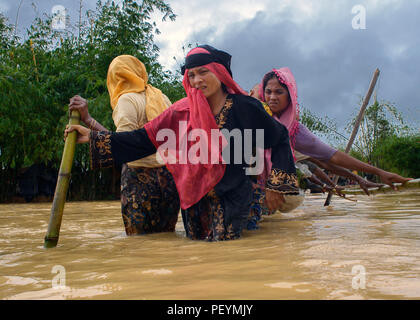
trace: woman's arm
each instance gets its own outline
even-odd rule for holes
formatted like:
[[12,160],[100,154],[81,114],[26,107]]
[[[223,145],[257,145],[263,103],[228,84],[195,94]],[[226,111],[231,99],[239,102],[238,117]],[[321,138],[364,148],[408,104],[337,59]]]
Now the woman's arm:
[[114,163],[120,164],[143,158],[156,152],[156,149],[150,140],[145,129],[144,128],[133,131],[127,132],[114,133],[106,131],[93,131],[82,126],[78,125],[67,126],[65,133],[65,137],[67,137],[68,133],[76,130],[78,133],[77,143],[90,143],[91,163],[93,168],[98,168],[111,166]]
[[394,182],[403,183],[408,181],[412,178],[405,178],[393,173],[388,172],[360,161],[343,152],[342,152],[331,147],[323,142],[303,125],[299,124],[299,130],[296,136],[296,140],[295,149],[300,152],[314,159],[323,161],[334,164],[352,170],[362,171],[380,176],[382,182],[388,184],[395,190]]
[[342,167],[333,164],[329,162],[321,161],[311,158],[309,159],[311,160],[307,160],[315,163],[324,169],[334,173],[340,176],[349,178],[353,181],[357,182],[367,195],[369,195],[369,193],[368,189],[371,188],[383,186],[383,184],[379,184],[372,182],[368,181],[346,169]]
[[340,195],[340,191],[345,188],[336,185],[315,163],[307,159],[301,161],[302,164],[307,165],[312,174],[312,176],[308,178],[308,179],[322,187],[323,192],[327,191],[331,191],[335,190]]
[[392,183],[405,183],[413,178],[405,178],[397,174],[389,172],[383,170],[354,158],[347,154],[341,151],[337,151],[331,158],[328,162],[353,170],[355,170],[373,174],[378,175],[383,183],[388,184],[392,188],[396,190],[396,188]]

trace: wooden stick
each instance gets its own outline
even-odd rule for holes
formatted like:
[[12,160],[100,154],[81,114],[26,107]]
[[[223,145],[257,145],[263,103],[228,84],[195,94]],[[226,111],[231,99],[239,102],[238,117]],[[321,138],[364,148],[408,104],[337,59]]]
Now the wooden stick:
[[340,194],[336,192],[335,193],[336,195],[346,200],[353,201],[353,202],[357,202],[357,199],[349,198],[347,198],[345,194]]
[[[373,91],[380,73],[379,69],[376,69],[375,71],[372,79],[367,93],[365,97],[360,110],[350,138],[346,147],[345,152],[345,153],[349,153],[350,150],[356,136],[366,108],[368,104]],[[324,204],[324,206],[328,206],[330,204],[333,193],[329,192],[326,200]],[[340,176],[335,176],[333,182],[334,180],[334,184],[337,184],[339,177]]]
[[33,42],[34,41],[30,40],[30,48],[33,56],[33,60],[35,69],[35,73],[37,81],[38,83],[39,81],[38,69],[37,67],[36,58],[34,50]]
[[[77,136],[77,130],[69,133],[65,141],[64,150],[60,167],[51,212],[47,233],[44,240],[44,248],[52,248],[56,246],[58,241],[64,206],[66,199],[69,184],[75,149]],[[69,120],[69,125],[80,124],[80,116],[79,111],[73,110]]]
[[24,0],[21,0],[18,7],[16,17],[15,26],[14,35],[16,38],[17,34],[17,28],[18,24],[19,14],[23,1]]
[[[394,185],[396,186],[399,191],[405,191],[413,189],[420,189],[420,178],[418,178],[409,181],[403,184],[399,183],[395,183]],[[382,186],[383,187],[369,188],[368,190],[370,194],[380,194],[391,193],[395,192],[390,186],[386,185]],[[361,189],[359,188],[355,188],[357,189],[347,189],[341,190],[341,193],[351,195],[365,195],[365,192]]]

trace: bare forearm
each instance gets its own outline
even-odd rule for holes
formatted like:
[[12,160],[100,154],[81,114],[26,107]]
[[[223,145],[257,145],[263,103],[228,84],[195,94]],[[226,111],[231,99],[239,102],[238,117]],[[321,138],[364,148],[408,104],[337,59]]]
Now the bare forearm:
[[[329,161],[329,164],[333,164],[344,167],[348,169],[374,174],[379,176],[382,182],[387,184],[395,190],[397,189],[392,183],[404,183],[412,179],[410,178],[405,178],[397,174],[383,170],[365,163],[354,158],[338,150],[332,157]],[[355,179],[365,191],[368,195],[366,181],[357,175],[353,175],[350,171],[346,176],[350,174],[355,177],[350,179]]]
[[308,178],[311,181],[316,184],[320,186],[322,186],[325,184],[319,180],[315,175],[312,175],[312,176]]
[[334,164],[326,162],[313,159],[310,160],[315,163],[319,166],[328,171],[340,176],[348,178],[354,181],[358,182],[363,178],[353,173],[347,169],[344,168]]
[[337,151],[328,162],[351,170],[355,170],[363,172],[370,173],[377,175],[381,175],[384,171],[376,167],[370,165],[352,157],[349,155],[343,152],[339,151]]
[[321,169],[317,168],[313,173],[320,179],[325,183],[330,186],[334,187],[335,185],[333,181],[329,178],[327,174],[324,173]]
[[103,126],[93,118],[91,117],[90,117],[84,122],[89,128],[90,129],[96,131],[109,131],[108,129]]

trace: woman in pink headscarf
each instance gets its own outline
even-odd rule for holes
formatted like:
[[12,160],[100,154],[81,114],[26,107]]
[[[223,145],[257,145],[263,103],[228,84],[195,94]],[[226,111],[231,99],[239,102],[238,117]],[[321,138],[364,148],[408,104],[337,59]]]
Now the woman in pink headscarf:
[[177,102],[159,116],[146,124],[142,129],[130,132],[113,133],[109,132],[94,132],[80,126],[72,126],[66,129],[65,135],[74,130],[79,132],[78,143],[90,142],[92,162],[98,164],[125,163],[159,151],[167,167],[174,177],[180,199],[181,209],[186,235],[190,238],[210,241],[235,239],[240,237],[242,229],[246,224],[253,196],[250,168],[255,164],[254,154],[258,148],[271,150],[271,171],[267,177],[265,188],[268,207],[274,209],[283,204],[283,195],[299,193],[297,178],[287,129],[267,114],[259,101],[247,95],[232,78],[230,67],[231,55],[207,45],[203,45],[191,50],[188,54],[182,71],[184,75],[183,84],[188,97]]
[[291,145],[292,149],[318,160],[323,160],[349,169],[378,175],[383,183],[387,184],[394,188],[393,183],[404,183],[412,178],[405,178],[393,173],[385,171],[358,160],[343,152],[335,149],[324,143],[307,129],[303,124],[299,122],[299,108],[297,100],[297,89],[295,80],[293,75],[289,68],[281,68],[275,69],[265,75],[260,86],[260,95],[263,101],[267,103],[275,119],[287,127],[289,132]]
[[[267,111],[275,120],[282,124],[288,129],[290,138],[290,144],[292,148],[302,154],[316,160],[353,170],[375,174],[381,178],[382,182],[387,184],[394,188],[393,183],[403,183],[411,179],[402,177],[396,174],[385,171],[358,160],[343,152],[333,148],[323,142],[299,121],[299,105],[297,99],[297,89],[296,82],[292,73],[288,67],[278,69],[274,69],[266,74],[265,74],[259,87],[258,98],[264,102],[269,108]],[[265,150],[265,169],[259,180],[261,185],[263,184],[271,167],[270,154],[271,150]],[[261,200],[264,196],[262,191],[257,189],[257,193],[262,193],[259,197],[261,205]],[[254,203],[255,211],[261,210],[258,204]],[[252,89],[255,97],[255,88]],[[259,216],[259,212],[253,215]]]

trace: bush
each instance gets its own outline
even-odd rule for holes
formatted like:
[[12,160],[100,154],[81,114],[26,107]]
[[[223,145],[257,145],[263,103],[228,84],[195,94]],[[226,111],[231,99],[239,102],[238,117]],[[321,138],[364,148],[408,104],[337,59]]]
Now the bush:
[[374,156],[378,159],[380,167],[385,170],[397,173],[405,177],[418,178],[420,177],[420,134],[413,134],[415,135],[397,136],[391,136],[381,141],[374,151]]
[[[151,19],[151,15],[155,9],[162,13],[164,19],[175,20],[172,10],[163,0],[144,0],[139,3],[133,0],[122,0],[118,6],[114,1],[98,1],[96,11],[86,11],[82,22],[75,26],[69,26],[64,32],[52,29],[52,16],[36,18],[27,32],[25,41],[16,37],[12,31],[14,29],[0,12],[0,201],[8,201],[16,193],[20,173],[31,167],[42,165],[57,170],[60,164],[63,148],[63,132],[68,119],[68,108],[69,98],[78,94],[89,100],[89,113],[109,130],[115,130],[106,82],[107,71],[110,63],[116,56],[123,54],[133,55],[143,62],[148,70],[150,83],[160,89],[174,102],[182,97],[184,92],[180,76],[164,69],[158,62],[159,49],[154,43],[154,34],[159,32]],[[89,171],[89,154],[86,146],[78,146],[76,150],[69,193],[70,198],[91,200],[108,199],[110,194],[118,193],[118,173],[115,169],[93,172]]]

